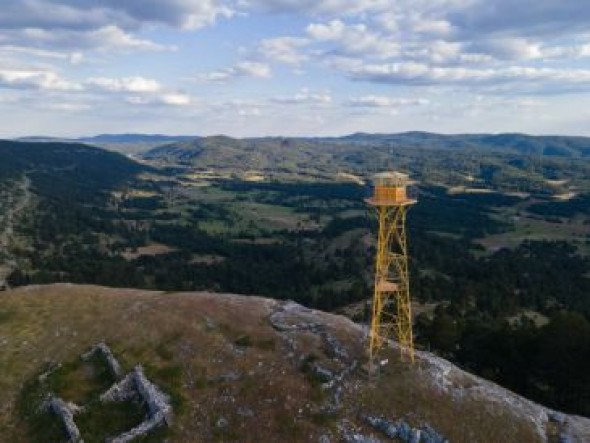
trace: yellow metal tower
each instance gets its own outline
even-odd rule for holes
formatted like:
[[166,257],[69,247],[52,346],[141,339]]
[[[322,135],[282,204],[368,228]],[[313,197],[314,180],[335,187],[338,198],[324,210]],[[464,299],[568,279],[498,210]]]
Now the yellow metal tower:
[[417,202],[408,198],[406,190],[409,180],[409,175],[397,172],[384,172],[374,176],[374,195],[365,201],[376,209],[379,223],[376,262],[375,283],[369,344],[369,366],[373,366],[380,350],[387,345],[387,340],[393,336],[397,338],[403,356],[407,356],[413,363],[414,357],[411,304],[410,298],[406,233],[406,214],[409,207]]

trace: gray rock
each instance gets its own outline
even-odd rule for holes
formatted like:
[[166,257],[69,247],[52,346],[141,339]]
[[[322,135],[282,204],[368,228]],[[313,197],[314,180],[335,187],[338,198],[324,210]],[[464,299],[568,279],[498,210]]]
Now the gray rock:
[[550,421],[560,424],[564,424],[567,422],[567,418],[565,414],[558,412],[555,411],[548,414],[548,417]]
[[326,353],[329,357],[338,359],[343,360],[348,360],[349,356],[348,352],[340,342],[332,335],[324,329],[319,332],[321,336],[324,341]]
[[368,425],[381,432],[391,439],[396,438],[401,441],[407,443],[448,443],[448,440],[436,432],[431,426],[427,425],[424,426],[420,429],[413,429],[408,423],[403,420],[399,420],[395,423],[392,423],[382,418],[365,415],[361,417]]
[[397,434],[398,438],[404,442],[410,443],[409,442],[411,441],[413,430],[409,424],[404,421],[399,421],[397,424]]
[[325,368],[318,364],[314,364],[311,366],[311,370],[314,375],[317,379],[323,383],[328,383],[334,379],[335,375],[329,369]]
[[221,429],[225,428],[229,425],[229,421],[224,417],[220,417],[217,421],[216,423],[216,427]]
[[130,373],[117,383],[113,384],[107,391],[100,395],[100,400],[105,403],[110,402],[116,402],[125,401],[133,398],[137,396],[138,392],[136,388],[134,379],[132,375],[134,373]]
[[237,414],[242,417],[245,417],[250,418],[255,416],[253,415],[255,415],[253,410],[247,407],[239,407],[237,410]]
[[420,443],[448,443],[447,439],[438,433],[429,425],[425,425],[422,429],[422,433]]
[[172,407],[169,396],[164,393],[155,385],[148,380],[144,375],[142,365],[137,365],[133,373],[138,392],[147,404],[150,412],[153,415],[162,413],[167,423],[169,426],[172,422]]
[[165,418],[163,414],[159,413],[146,420],[136,427],[116,437],[112,438],[106,440],[107,443],[127,443],[132,441],[151,432],[155,429],[161,426],[165,423]]
[[66,403],[60,398],[52,396],[49,401],[49,407],[52,412],[61,418],[69,438],[69,442],[76,443],[82,443],[83,441],[79,430],[74,420],[72,411]]
[[92,357],[96,353],[101,354],[105,360],[113,377],[118,380],[123,376],[123,370],[121,366],[117,360],[114,356],[110,348],[102,341],[95,346],[88,352],[82,355],[81,358],[86,361]]
[[365,422],[377,430],[381,431],[390,438],[394,438],[398,436],[399,431],[397,426],[391,423],[384,419],[370,416],[367,415],[362,417]]
[[382,443],[382,441],[373,437],[360,434],[344,434],[343,436],[343,440],[347,443]]
[[147,419],[136,427],[118,436],[108,440],[109,443],[126,443],[146,434],[159,427],[166,425],[171,426],[173,417],[172,408],[169,396],[164,393],[145,376],[142,366],[138,365],[134,370],[113,386],[99,398],[104,402],[123,401],[138,396],[145,402],[149,412]]
[[572,436],[567,433],[561,432],[558,439],[559,443],[575,443],[573,438],[572,437]]

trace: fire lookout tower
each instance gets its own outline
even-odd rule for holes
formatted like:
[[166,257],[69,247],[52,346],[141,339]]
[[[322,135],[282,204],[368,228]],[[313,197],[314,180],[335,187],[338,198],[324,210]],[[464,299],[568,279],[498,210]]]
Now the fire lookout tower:
[[374,195],[364,201],[376,209],[378,218],[378,236],[376,260],[375,282],[369,343],[369,365],[373,365],[380,350],[386,346],[388,338],[395,337],[400,345],[402,357],[407,356],[412,363],[414,359],[411,305],[408,268],[408,256],[406,236],[406,214],[408,209],[418,201],[407,197],[407,187],[409,183],[409,175],[398,172],[385,172],[374,175]]

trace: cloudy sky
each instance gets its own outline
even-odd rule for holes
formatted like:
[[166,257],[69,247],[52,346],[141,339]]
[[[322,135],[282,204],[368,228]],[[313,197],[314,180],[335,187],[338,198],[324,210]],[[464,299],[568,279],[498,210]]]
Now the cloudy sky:
[[440,132],[516,132],[590,135],[590,0],[1,0],[0,15],[0,137],[31,135],[77,136],[108,132],[137,132],[208,135],[221,133],[237,136],[280,135],[337,135],[355,132],[397,132],[416,129]]

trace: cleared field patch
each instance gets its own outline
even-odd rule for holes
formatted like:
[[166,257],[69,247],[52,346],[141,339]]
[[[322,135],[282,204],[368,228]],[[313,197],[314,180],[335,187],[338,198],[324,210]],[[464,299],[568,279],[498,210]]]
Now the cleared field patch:
[[232,210],[241,217],[239,224],[246,227],[253,226],[265,229],[275,230],[290,229],[295,229],[303,224],[307,225],[307,219],[304,215],[295,213],[292,208],[275,205],[253,202],[239,202],[232,205]]
[[586,251],[585,243],[590,233],[590,229],[583,217],[575,217],[561,222],[555,221],[549,221],[538,216],[532,216],[526,213],[526,207],[533,203],[528,202],[514,208],[508,208],[498,209],[494,216],[498,220],[511,223],[513,227],[510,231],[498,234],[489,235],[473,242],[484,247],[487,252],[491,253],[503,248],[514,248],[526,240],[542,240],[572,242],[578,245],[581,252]]
[[497,193],[494,190],[486,188],[473,188],[462,186],[457,186],[448,188],[448,195],[469,194],[486,194]]
[[130,248],[127,249],[121,254],[125,259],[130,261],[138,258],[142,256],[153,256],[165,254],[176,251],[176,249],[163,244],[157,243],[153,243],[148,245],[140,247],[134,249]]
[[571,200],[577,196],[579,194],[575,192],[566,192],[564,193],[554,195],[554,199],[560,201],[566,201]]

